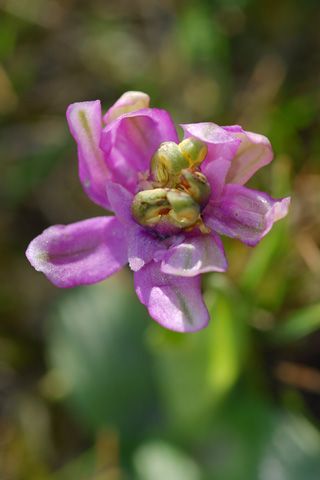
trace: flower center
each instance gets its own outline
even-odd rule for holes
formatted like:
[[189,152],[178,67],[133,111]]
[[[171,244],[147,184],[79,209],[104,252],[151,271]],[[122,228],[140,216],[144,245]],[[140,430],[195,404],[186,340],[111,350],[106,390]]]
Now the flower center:
[[210,230],[202,223],[201,213],[208,203],[211,195],[210,186],[206,178],[201,172],[200,167],[207,154],[207,145],[195,137],[191,137],[182,141],[179,145],[173,142],[166,142],[162,143],[151,158],[150,169],[140,180],[138,184],[138,192],[133,199],[131,207],[131,215],[138,224],[161,235],[171,235],[180,229],[191,230],[198,224],[202,232],[207,234]]

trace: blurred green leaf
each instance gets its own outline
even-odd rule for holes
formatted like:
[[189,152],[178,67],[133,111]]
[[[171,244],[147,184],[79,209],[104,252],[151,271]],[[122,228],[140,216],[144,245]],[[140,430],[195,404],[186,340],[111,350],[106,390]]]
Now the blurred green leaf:
[[306,480],[318,480],[320,476],[320,436],[318,432],[305,418],[291,415],[282,415],[275,423],[273,434],[270,443],[266,446],[260,466],[260,480]]
[[6,175],[5,182],[1,182],[2,191],[1,194],[4,197],[5,201],[11,204],[20,204],[30,192],[38,187],[41,182],[46,178],[58,162],[66,157],[69,147],[58,145],[60,146],[49,146],[41,151],[27,157],[15,165],[11,165]]
[[210,324],[203,330],[189,335],[176,333],[167,331],[156,325],[151,325],[149,331],[149,346],[156,359],[156,376],[162,396],[170,426],[180,435],[185,437],[192,436],[198,431],[208,428],[208,418],[215,415],[218,407],[225,396],[235,383],[242,368],[246,354],[248,325],[245,320],[246,312],[246,307],[226,279],[213,275],[206,285],[205,294],[211,318]]
[[16,41],[17,33],[17,24],[7,15],[3,16],[0,25],[0,59],[2,60],[8,57],[13,53]]
[[138,480],[200,480],[201,476],[200,468],[194,460],[177,448],[163,441],[159,441],[154,440],[140,446],[135,453],[133,459],[135,469],[138,475]]
[[280,222],[275,224],[271,232],[255,247],[245,268],[242,274],[240,281],[241,286],[246,292],[251,293],[255,291],[259,288],[259,284],[270,268],[271,265],[277,257],[280,257],[284,249],[284,243],[286,228],[284,222]]
[[67,464],[67,465],[60,469],[55,473],[46,477],[42,480],[89,480],[95,469],[95,454],[94,449],[90,449]]
[[156,404],[151,369],[150,357],[144,348],[143,335],[147,317],[145,310],[133,293],[126,288],[126,283],[114,277],[100,284],[76,289],[67,294],[60,300],[51,316],[51,324],[48,336],[49,362],[62,378],[65,391],[70,393],[68,397],[70,406],[75,409],[91,431],[96,431],[104,425],[113,425],[126,434],[128,440],[137,439],[145,428],[149,428],[156,411]]
[[320,435],[310,422],[301,416],[296,416],[277,409],[253,392],[248,390],[242,385],[228,398],[220,412],[212,429],[211,436],[198,446],[199,455],[205,478],[209,480],[242,480],[246,479],[259,480],[315,480],[319,478],[320,468]]
[[299,164],[301,161],[301,156],[305,156],[304,145],[301,138],[301,131],[309,127],[315,122],[318,114],[318,103],[315,101],[313,93],[306,92],[302,95],[295,95],[284,100],[279,108],[274,109],[269,133],[274,149],[279,153],[291,154],[295,159],[299,159]]
[[170,430],[174,430],[179,436],[185,438],[189,435],[194,435],[197,430],[202,428],[207,415],[211,410],[214,402],[212,388],[208,381],[207,365],[208,355],[208,345],[207,338],[209,325],[205,330],[191,334],[180,334],[164,330],[160,325],[152,324],[149,329],[147,339],[150,350],[155,360],[155,380],[158,385],[159,393]]
[[219,29],[214,16],[209,14],[210,9],[206,8],[204,5],[195,7],[192,6],[185,9],[179,20],[177,33],[181,51],[186,58],[199,63],[210,59],[215,63],[219,58],[226,60],[228,52],[228,40]]
[[272,330],[272,338],[277,341],[282,342],[292,341],[297,340],[306,336],[320,328],[320,302],[300,309],[290,314],[279,324]]
[[210,315],[211,317],[212,327],[208,332],[208,344],[209,348],[208,369],[208,382],[211,386],[214,394],[217,397],[223,396],[234,384],[242,368],[246,350],[247,342],[247,330],[248,328],[246,320],[247,312],[246,306],[241,297],[231,286],[226,280],[212,275],[211,278],[211,296],[210,291],[206,291],[206,299],[209,295],[214,298],[213,302],[208,301]]
[[241,384],[232,393],[223,404],[218,416],[215,420],[208,438],[197,447],[200,452],[201,465],[206,473],[205,478],[209,480],[231,480],[258,479],[259,466],[264,449],[271,437],[273,426],[273,410],[264,399],[249,391]]

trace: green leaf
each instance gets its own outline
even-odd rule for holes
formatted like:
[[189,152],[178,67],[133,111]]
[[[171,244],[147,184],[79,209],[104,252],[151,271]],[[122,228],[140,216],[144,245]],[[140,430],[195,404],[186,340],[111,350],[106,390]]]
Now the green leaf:
[[276,480],[318,480],[320,473],[320,437],[319,433],[305,418],[292,415],[284,415],[276,422],[271,440],[266,447],[260,465],[260,476],[261,480],[269,479]]
[[126,285],[125,273],[121,273],[99,284],[77,288],[62,297],[51,316],[51,321],[48,337],[49,346],[48,350],[49,362],[56,373],[55,378],[62,379],[62,391],[68,393],[69,404],[94,433],[105,425],[113,425],[130,438],[137,438],[147,425],[156,408],[150,358],[144,347],[143,335],[147,322],[146,311],[131,290],[131,285]]
[[2,195],[7,203],[16,205],[22,202],[30,192],[37,189],[43,180],[47,177],[58,162],[65,157],[69,147],[63,146],[49,146],[40,151],[27,157],[15,164],[8,166],[8,170],[6,174],[5,182],[3,182]]
[[163,441],[158,440],[156,441],[151,441],[139,447],[135,453],[133,459],[135,469],[138,475],[139,480],[200,480],[201,476],[200,469],[196,462],[186,454],[172,445]]
[[43,480],[88,480],[94,472],[95,468],[95,464],[96,456],[94,449],[90,449],[68,463],[63,467],[53,474],[45,477]]
[[290,414],[282,410],[278,410],[253,392],[246,390],[242,384],[225,403],[211,430],[211,436],[198,445],[198,449],[201,453],[201,464],[205,474],[205,478],[212,480],[242,480],[246,479],[271,480],[318,480],[320,470],[320,437],[319,433],[308,420],[301,416]]
[[[212,275],[211,279],[211,283],[214,294],[210,293],[214,300],[208,303],[212,326],[208,333],[209,350],[208,367],[208,382],[212,389],[216,397],[223,396],[234,384],[241,370],[245,356],[247,341],[247,308],[239,294],[234,290],[230,283],[221,277]],[[206,297],[208,297],[209,292],[206,292]]]
[[240,285],[246,292],[250,293],[258,289],[259,284],[268,271],[272,263],[283,249],[283,242],[285,234],[285,227],[284,222],[275,224],[272,230],[254,249],[240,279]]
[[204,330],[191,334],[181,334],[167,331],[155,324],[150,327],[148,340],[151,351],[155,357],[156,367],[156,377],[167,414],[170,427],[185,438],[195,435],[195,432],[208,428],[208,418],[215,414],[218,407],[235,383],[242,369],[247,349],[247,336],[248,326],[246,320],[246,307],[225,278],[213,275],[205,290],[205,296],[211,317],[210,323]]
[[274,329],[272,333],[272,338],[277,341],[282,342],[297,340],[306,336],[319,329],[320,327],[320,303],[317,303],[298,310],[290,314],[278,325]]

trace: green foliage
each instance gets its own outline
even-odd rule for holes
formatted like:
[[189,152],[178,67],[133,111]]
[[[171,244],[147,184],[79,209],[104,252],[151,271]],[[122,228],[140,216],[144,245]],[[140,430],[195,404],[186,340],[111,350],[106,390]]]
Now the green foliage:
[[92,432],[96,432],[105,425],[110,426],[115,425],[129,442],[137,440],[157,413],[154,382],[151,376],[151,358],[143,347],[143,331],[146,321],[145,311],[134,294],[119,288],[117,283],[108,281],[88,288],[78,288],[58,305],[52,316],[49,338],[49,355],[51,364],[70,399],[71,404],[75,406],[78,413],[85,421]]
[[278,342],[285,342],[297,340],[311,334],[311,333],[320,329],[320,302],[297,310],[286,316],[273,332],[274,339]]
[[177,448],[163,441],[150,441],[149,443],[143,444],[138,448],[133,457],[135,469],[140,480],[161,480],[166,477],[169,480],[201,480],[201,472],[200,468],[195,461]]

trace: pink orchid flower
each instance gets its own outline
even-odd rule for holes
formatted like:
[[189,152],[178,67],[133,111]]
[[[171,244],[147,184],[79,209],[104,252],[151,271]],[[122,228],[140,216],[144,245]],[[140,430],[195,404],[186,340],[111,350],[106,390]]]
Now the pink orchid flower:
[[78,145],[80,179],[85,191],[92,201],[116,214],[81,221],[67,226],[57,225],[47,229],[30,243],[26,253],[27,257],[36,270],[42,271],[55,286],[66,288],[98,282],[114,274],[128,262],[134,273],[135,289],[139,299],[148,309],[151,316],[164,327],[179,332],[192,332],[204,328],[209,320],[209,314],[201,294],[201,274],[207,272],[224,272],[228,267],[222,242],[218,234],[233,237],[250,246],[255,246],[272,227],[273,223],[287,215],[290,197],[274,200],[266,193],[249,189],[243,185],[257,170],[271,162],[273,155],[269,140],[263,136],[245,131],[239,126],[220,127],[212,123],[202,123],[181,125],[184,131],[184,141],[180,142],[172,120],[166,111],[149,107],[149,96],[141,92],[127,92],[111,107],[103,118],[104,125],[102,129],[100,100],[71,104],[66,113],[71,132]]

